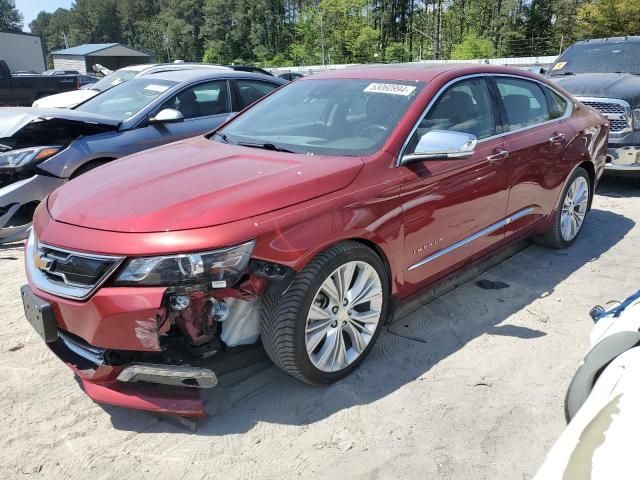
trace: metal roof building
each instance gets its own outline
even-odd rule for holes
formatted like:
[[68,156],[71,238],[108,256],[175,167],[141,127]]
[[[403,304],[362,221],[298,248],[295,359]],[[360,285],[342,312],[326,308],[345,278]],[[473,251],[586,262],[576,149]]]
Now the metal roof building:
[[55,69],[68,70],[76,70],[84,74],[94,72],[92,66],[97,63],[112,70],[135,64],[150,63],[151,57],[148,53],[117,43],[107,43],[105,44],[85,44],[61,50],[55,51],[51,53]]

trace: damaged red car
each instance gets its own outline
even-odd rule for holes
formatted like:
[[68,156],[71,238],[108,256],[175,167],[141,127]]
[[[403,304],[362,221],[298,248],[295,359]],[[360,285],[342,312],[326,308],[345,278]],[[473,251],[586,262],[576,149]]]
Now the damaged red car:
[[217,362],[239,350],[261,344],[275,364],[298,379],[315,385],[334,382],[355,370],[371,350],[395,304],[516,239],[534,235],[552,248],[568,247],[580,232],[605,163],[608,129],[606,119],[542,77],[519,70],[481,65],[443,65],[431,67],[372,66],[329,72],[295,81],[264,98],[212,133],[139,153],[99,168],[61,187],[37,208],[26,252],[27,285],[21,289],[27,318],[51,349],[78,374],[87,394],[97,402],[188,416],[203,416],[200,391],[217,385]]

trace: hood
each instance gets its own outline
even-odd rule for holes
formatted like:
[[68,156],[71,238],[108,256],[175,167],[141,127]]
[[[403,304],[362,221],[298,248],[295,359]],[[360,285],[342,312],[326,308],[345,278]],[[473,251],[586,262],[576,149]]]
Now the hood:
[[551,76],[550,79],[568,91],[575,96],[582,96],[621,99],[630,103],[632,107],[640,107],[640,76],[628,74],[604,73],[585,73],[581,74],[562,76]]
[[48,206],[51,217],[60,222],[94,229],[122,232],[157,232],[193,229],[219,225],[247,218],[302,202],[344,188],[353,181],[363,166],[361,157],[338,157],[292,154],[217,143],[204,137],[197,137],[142,152],[97,168],[66,184],[50,196]]
[[32,122],[40,121],[63,120],[80,123],[84,123],[113,128],[117,128],[121,123],[119,120],[99,115],[72,110],[49,108],[17,107],[0,108],[0,139],[8,138],[12,136]]
[[98,91],[88,89],[84,90],[79,89],[52,95],[41,98],[37,100],[33,103],[33,107],[42,108],[71,108],[93,97],[99,93]]

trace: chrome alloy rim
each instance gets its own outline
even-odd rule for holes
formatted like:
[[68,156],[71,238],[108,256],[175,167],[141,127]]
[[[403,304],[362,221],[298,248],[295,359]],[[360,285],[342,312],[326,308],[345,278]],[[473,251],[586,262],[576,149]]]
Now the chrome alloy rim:
[[581,228],[585,216],[587,211],[589,194],[589,189],[587,181],[584,177],[580,176],[573,181],[568,190],[563,203],[561,218],[561,233],[564,240],[569,241],[573,240]]
[[314,298],[307,317],[305,329],[305,344],[308,356],[315,367],[324,372],[334,372],[342,370],[359,358],[373,337],[381,317],[383,293],[380,277],[374,268],[362,261],[351,261],[339,267],[322,283]]

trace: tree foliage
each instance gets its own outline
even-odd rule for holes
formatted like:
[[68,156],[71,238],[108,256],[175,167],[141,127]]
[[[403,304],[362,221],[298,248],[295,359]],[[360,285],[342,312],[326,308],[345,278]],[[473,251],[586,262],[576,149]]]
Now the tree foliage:
[[0,0],[0,31],[20,32],[22,30],[23,22],[23,18],[19,11],[16,8],[14,0]]
[[[219,63],[244,62],[270,66],[388,61],[415,61],[420,59],[477,58],[556,54],[580,38],[640,33],[640,0],[76,0],[71,9],[59,9],[52,13],[41,12],[30,25],[32,32],[41,35],[47,52],[63,48],[65,36],[70,46],[82,43],[118,42],[151,52],[158,61],[186,60]],[[13,0],[0,0],[0,28],[20,28],[21,19],[14,7]],[[11,27],[4,26],[9,18]]]

